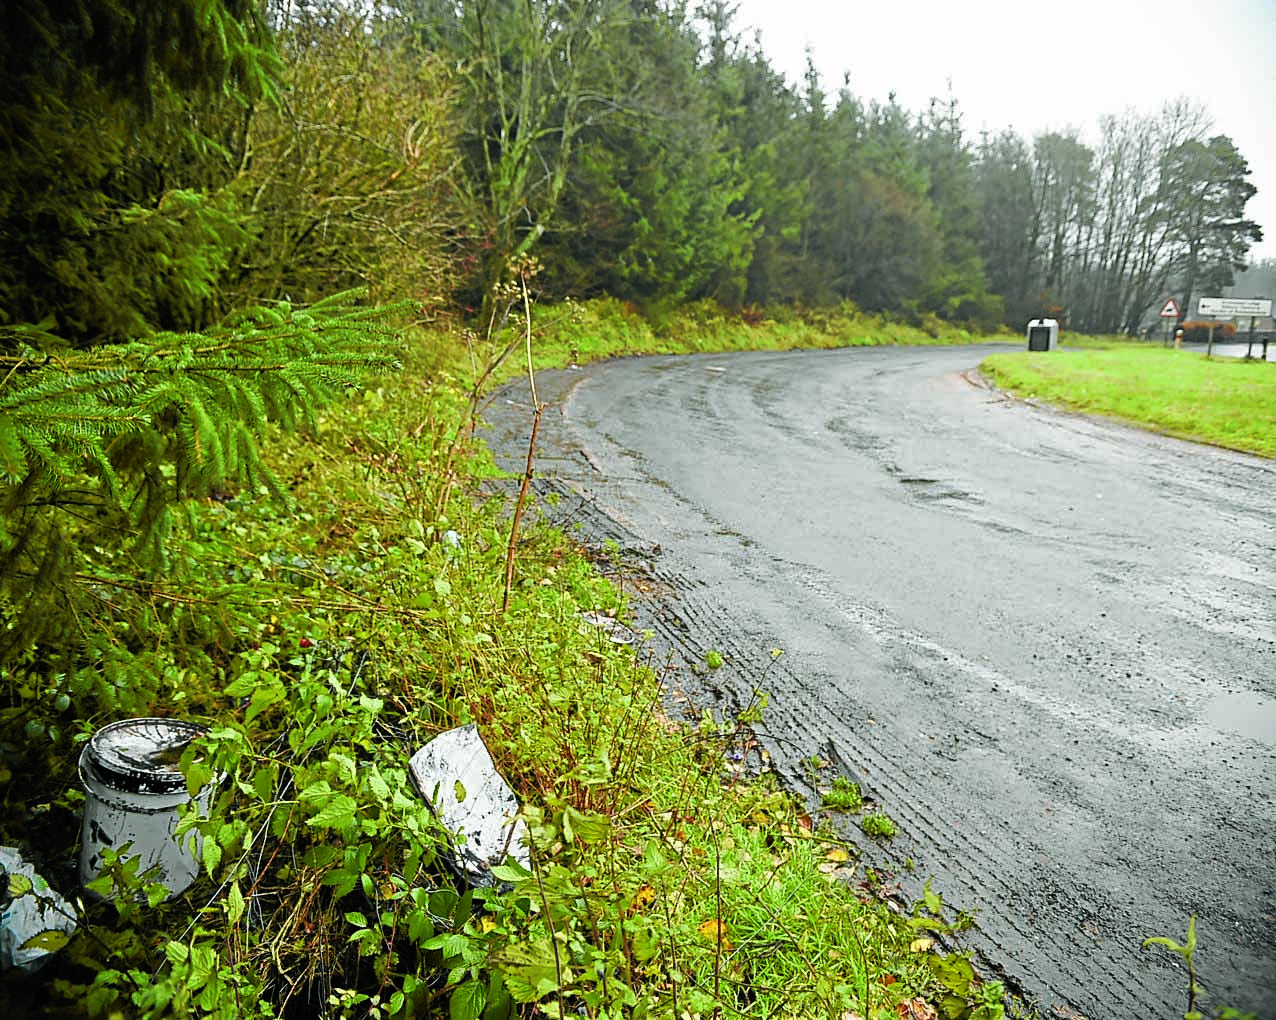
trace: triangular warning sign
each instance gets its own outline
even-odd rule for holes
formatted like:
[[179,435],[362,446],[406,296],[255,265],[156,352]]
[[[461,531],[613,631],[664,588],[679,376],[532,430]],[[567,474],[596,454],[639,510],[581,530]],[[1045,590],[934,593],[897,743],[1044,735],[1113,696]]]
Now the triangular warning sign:
[[1174,298],[1170,297],[1166,302],[1159,313],[1159,316],[1165,318],[1178,318],[1180,314],[1179,308]]

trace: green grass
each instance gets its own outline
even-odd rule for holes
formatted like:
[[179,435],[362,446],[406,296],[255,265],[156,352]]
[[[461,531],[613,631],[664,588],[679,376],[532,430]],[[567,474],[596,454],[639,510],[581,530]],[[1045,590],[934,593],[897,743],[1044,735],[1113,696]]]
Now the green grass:
[[862,807],[864,802],[860,785],[838,775],[834,780],[831,788],[823,792],[821,796],[821,806],[835,810],[846,811],[859,811]]
[[861,821],[861,828],[868,835],[876,838],[891,839],[896,835],[896,827],[892,819],[881,813],[876,813],[865,816]]
[[782,308],[754,310],[734,316],[707,302],[690,305],[651,320],[612,298],[536,309],[533,348],[536,368],[559,368],[615,356],[646,354],[671,354],[757,350],[833,348],[852,346],[960,344],[1014,339],[1007,334],[986,334],[922,315],[914,323],[862,312],[849,302],[837,308],[798,312]]
[[1152,346],[1106,342],[1102,348],[1038,353],[1022,352],[989,356],[980,369],[994,383],[1017,394],[1089,413],[1106,415],[1186,439],[1268,457],[1276,457],[1276,364],[1221,357],[1207,359],[1204,355]]

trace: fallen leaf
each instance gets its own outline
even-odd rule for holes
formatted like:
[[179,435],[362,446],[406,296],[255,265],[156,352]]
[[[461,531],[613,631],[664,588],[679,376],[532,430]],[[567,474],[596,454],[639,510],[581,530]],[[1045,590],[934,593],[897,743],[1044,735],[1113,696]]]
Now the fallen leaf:
[[925,937],[913,940],[910,944],[910,951],[916,953],[928,952],[934,945],[934,940]]
[[917,998],[899,1003],[898,1014],[901,1020],[938,1020],[938,1014],[934,1007],[923,999]]
[[633,906],[636,909],[644,909],[652,904],[655,900],[657,895],[655,889],[650,885],[643,885],[636,893],[634,897]]
[[697,930],[702,937],[710,941],[717,941],[724,951],[732,950],[732,945],[728,936],[728,929],[723,921],[716,919],[711,919],[701,923]]
[[828,861],[845,862],[850,861],[850,855],[847,850],[841,847],[835,847],[826,852],[825,856]]

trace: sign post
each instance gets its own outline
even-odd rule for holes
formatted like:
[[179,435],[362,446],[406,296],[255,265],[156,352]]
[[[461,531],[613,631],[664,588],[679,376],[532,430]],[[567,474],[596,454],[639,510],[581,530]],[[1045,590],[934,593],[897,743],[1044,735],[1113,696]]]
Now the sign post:
[[[1249,359],[1252,355],[1257,317],[1272,317],[1273,300],[1265,298],[1239,298],[1203,297],[1199,299],[1198,310],[1199,315],[1223,319],[1234,319],[1248,316],[1250,320],[1246,358]],[[1212,352],[1213,326],[1211,328],[1210,344],[1207,354],[1207,358]],[[1266,360],[1266,352],[1264,348],[1264,360]]]
[[1199,299],[1198,311],[1200,315],[1227,319],[1246,316],[1257,317],[1271,317],[1273,303],[1271,299],[1225,298],[1211,298],[1203,297]]
[[1165,339],[1163,345],[1168,348],[1172,326],[1172,322],[1180,318],[1180,311],[1176,301],[1172,296],[1166,300],[1159,313],[1159,317],[1165,322]]

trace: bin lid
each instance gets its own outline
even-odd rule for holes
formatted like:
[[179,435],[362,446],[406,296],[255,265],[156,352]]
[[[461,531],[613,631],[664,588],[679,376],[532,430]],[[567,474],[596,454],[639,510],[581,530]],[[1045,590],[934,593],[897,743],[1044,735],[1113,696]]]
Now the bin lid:
[[90,740],[85,756],[86,762],[106,785],[123,792],[166,794],[178,793],[185,790],[186,779],[179,766],[179,760],[187,745],[204,731],[202,727],[186,721],[162,718],[136,718],[112,723],[98,730]]

